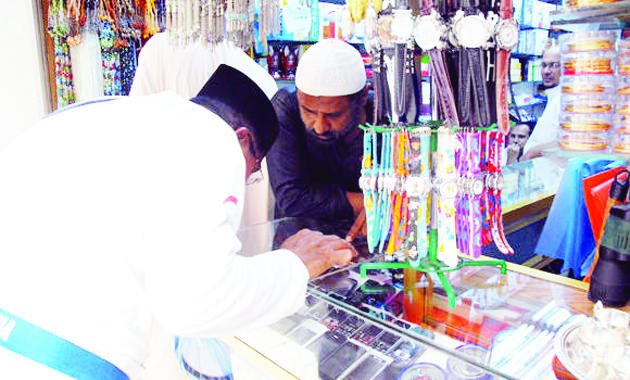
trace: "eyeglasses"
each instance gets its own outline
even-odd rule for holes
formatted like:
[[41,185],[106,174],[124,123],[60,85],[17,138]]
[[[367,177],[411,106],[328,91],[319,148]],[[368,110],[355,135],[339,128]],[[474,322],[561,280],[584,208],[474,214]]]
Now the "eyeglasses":
[[544,63],[544,61],[541,65],[542,70],[543,69],[548,68],[556,69],[560,68],[560,63],[558,62]]

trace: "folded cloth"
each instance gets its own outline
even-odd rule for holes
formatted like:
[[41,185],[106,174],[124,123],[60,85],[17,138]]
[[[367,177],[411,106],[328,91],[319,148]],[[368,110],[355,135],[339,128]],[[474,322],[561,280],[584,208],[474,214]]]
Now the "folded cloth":
[[537,254],[564,260],[562,272],[566,273],[570,268],[575,275],[581,274],[581,266],[595,247],[595,242],[585,202],[583,190],[583,179],[605,170],[624,165],[624,161],[612,160],[575,158],[569,161],[560,184],[534,252]]

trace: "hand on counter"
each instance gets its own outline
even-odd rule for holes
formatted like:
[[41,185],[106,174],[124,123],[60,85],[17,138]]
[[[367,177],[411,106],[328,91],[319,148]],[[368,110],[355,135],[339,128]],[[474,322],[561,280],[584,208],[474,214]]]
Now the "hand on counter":
[[309,273],[310,278],[314,278],[321,274],[334,265],[344,266],[349,264],[358,254],[354,247],[348,242],[334,235],[325,235],[320,232],[304,229],[288,238],[280,247],[281,248],[290,250],[296,254],[303,262]]
[[367,236],[367,228],[365,211],[363,208],[355,220],[346,237],[345,238],[346,241],[351,242],[357,237],[357,235]]

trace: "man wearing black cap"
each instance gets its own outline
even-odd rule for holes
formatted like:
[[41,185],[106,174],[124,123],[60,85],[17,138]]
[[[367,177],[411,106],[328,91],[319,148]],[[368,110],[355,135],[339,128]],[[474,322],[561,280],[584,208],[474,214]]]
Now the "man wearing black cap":
[[58,378],[59,372],[74,378],[124,379],[136,375],[146,357],[152,323],[158,323],[176,336],[209,336],[231,335],[241,328],[272,323],[303,306],[307,280],[335,264],[346,264],[356,252],[343,239],[305,230],[289,238],[278,250],[251,257],[237,256],[241,244],[235,234],[240,222],[245,180],[257,167],[277,135],[277,119],[268,98],[250,79],[235,69],[221,65],[192,102],[170,93],[130,98],[109,98],[72,106],[46,118],[20,136],[0,154],[0,258],[0,378],[17,373],[24,378]]

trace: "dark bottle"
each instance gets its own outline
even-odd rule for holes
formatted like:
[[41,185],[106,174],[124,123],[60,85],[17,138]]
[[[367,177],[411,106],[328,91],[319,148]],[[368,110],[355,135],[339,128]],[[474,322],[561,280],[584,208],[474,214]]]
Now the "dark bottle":
[[599,253],[599,258],[592,275],[588,296],[591,301],[595,302],[599,300],[606,306],[623,307],[630,299],[630,204],[621,204],[610,207],[610,215],[606,223]]

